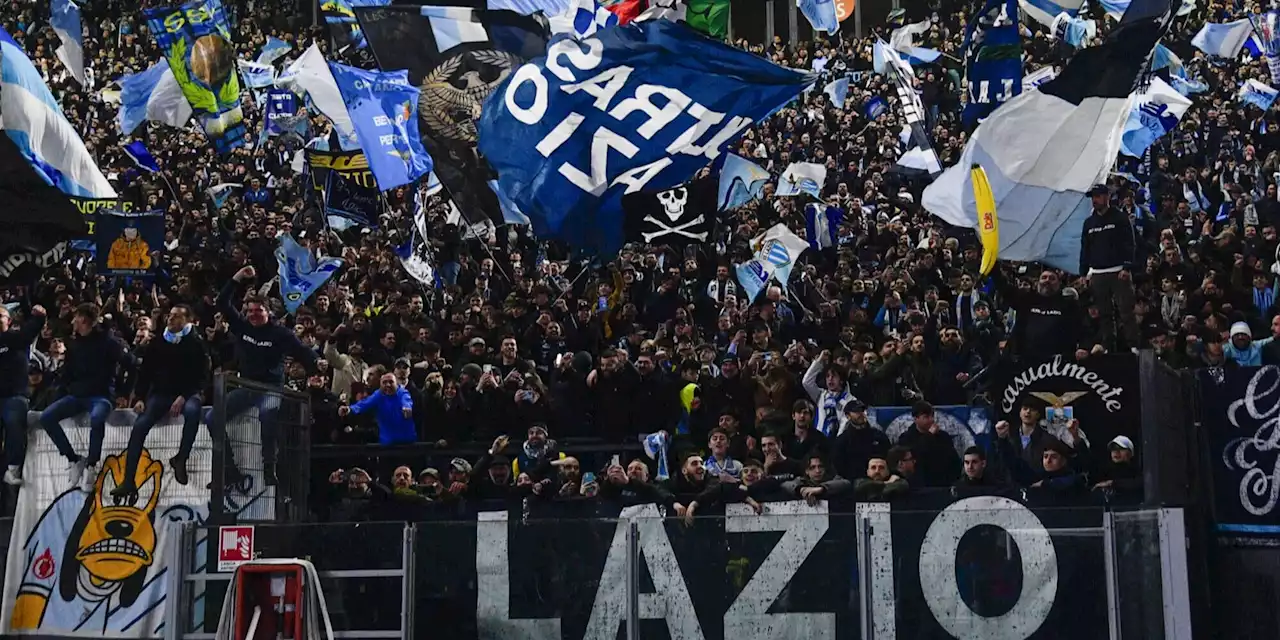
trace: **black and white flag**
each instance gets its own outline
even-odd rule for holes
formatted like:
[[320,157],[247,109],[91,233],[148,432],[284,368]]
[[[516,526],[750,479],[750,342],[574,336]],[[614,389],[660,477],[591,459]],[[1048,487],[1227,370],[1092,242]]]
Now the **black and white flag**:
[[623,196],[622,203],[625,217],[624,226],[627,241],[658,245],[667,244],[676,248],[695,243],[705,243],[711,241],[715,230],[717,207],[717,186],[714,180],[703,179],[662,191],[640,192]]
[[932,176],[939,174],[942,170],[939,158],[932,147],[927,134],[925,114],[922,102],[913,85],[914,74],[909,64],[902,60],[899,54],[882,41],[877,41],[875,45],[877,58],[883,57],[888,63],[885,73],[895,84],[904,122],[910,127],[911,134],[907,141],[907,149],[898,161],[895,170],[906,173],[915,173]]

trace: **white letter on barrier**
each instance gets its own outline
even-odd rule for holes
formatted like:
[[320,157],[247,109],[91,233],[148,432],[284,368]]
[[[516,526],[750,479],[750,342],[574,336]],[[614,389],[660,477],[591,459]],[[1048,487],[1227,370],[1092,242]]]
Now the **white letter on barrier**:
[[628,521],[633,519],[637,521],[641,560],[647,567],[656,592],[639,594],[639,614],[642,619],[665,619],[670,637],[674,640],[703,640],[703,634],[673,549],[656,506],[650,504],[623,508],[610,548],[586,630],[583,636],[584,640],[613,640],[618,637],[619,624],[626,619],[628,581],[626,571]]
[[[985,496],[969,498],[953,504],[937,515],[927,531],[920,550],[919,576],[924,598],[939,625],[958,640],[1024,640],[1036,632],[1047,618],[1056,600],[1058,577],[1056,552],[1049,533],[1035,514],[1020,503],[1006,498]],[[956,576],[956,556],[961,538],[970,530],[983,525],[999,527],[1007,532],[1016,544],[1021,558],[1022,586],[1018,599],[1010,610],[1002,615],[987,617],[976,614],[962,599]]]
[[835,638],[835,613],[791,613],[769,614],[768,610],[827,531],[829,524],[827,504],[825,500],[812,507],[802,500],[777,503],[766,503],[764,514],[758,516],[744,504],[726,505],[726,532],[743,533],[785,532],[776,545],[764,560],[724,615],[724,637],[736,640],[773,640],[777,639],[818,640]]
[[508,537],[508,513],[504,511],[478,513],[476,529],[477,619],[478,637],[482,640],[504,640],[508,638],[522,638],[528,640],[561,640],[561,620],[557,618],[533,619],[510,619],[510,577]]
[[[515,118],[525,124],[535,124],[541,120],[546,111],[548,99],[548,86],[545,78],[537,66],[533,64],[525,64],[518,69],[507,86],[504,97],[507,109]],[[516,102],[515,93],[525,81],[532,82],[534,89],[534,99],[532,105],[527,108],[521,106]]]

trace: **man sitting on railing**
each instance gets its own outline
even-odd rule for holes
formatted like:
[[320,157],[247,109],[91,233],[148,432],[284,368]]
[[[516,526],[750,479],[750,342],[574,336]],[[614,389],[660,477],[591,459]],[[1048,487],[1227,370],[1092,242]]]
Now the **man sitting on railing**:
[[[60,386],[67,394],[47,408],[40,416],[40,423],[60,453],[68,460],[72,486],[79,486],[84,492],[90,492],[96,479],[105,433],[106,421],[112,409],[117,385],[117,368],[130,369],[136,364],[134,358],[123,345],[104,328],[99,326],[99,310],[96,304],[86,303],[76,308],[73,319],[74,338],[68,346],[66,362],[62,370]],[[83,459],[75,452],[61,425],[61,421],[85,412],[89,413],[90,437],[88,455]]]
[[112,493],[113,498],[135,495],[138,490],[133,481],[148,433],[161,417],[182,415],[184,420],[179,451],[169,462],[178,483],[184,485],[188,482],[186,462],[196,439],[203,406],[201,395],[210,374],[210,361],[203,341],[191,323],[191,309],[185,305],[176,305],[170,311],[162,339],[154,339],[147,345],[137,377],[134,409],[137,415],[130,434],[124,479]]
[[[239,296],[242,282],[256,277],[256,270],[251,265],[238,270],[218,295],[218,308],[227,318],[230,333],[235,337],[237,372],[244,379],[280,388],[284,378],[283,361],[287,355],[302,361],[308,372],[315,371],[316,353],[302,344],[291,330],[272,321],[264,300],[254,295],[244,301],[245,316],[241,315],[233,301]],[[225,401],[225,416],[229,420],[255,404],[259,411],[258,419],[260,427],[264,483],[268,486],[277,485],[276,462],[278,429],[277,418],[281,400],[280,396],[244,388],[228,391]],[[214,425],[211,408],[205,415],[205,423],[210,428],[215,447],[222,447],[225,453],[226,481],[229,485],[241,475],[235,465],[231,446],[222,446],[229,441],[223,425]]]

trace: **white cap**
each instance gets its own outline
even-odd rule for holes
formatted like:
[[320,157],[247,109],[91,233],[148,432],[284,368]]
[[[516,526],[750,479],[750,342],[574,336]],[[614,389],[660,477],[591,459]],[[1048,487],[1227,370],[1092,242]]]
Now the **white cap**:
[[1247,323],[1243,322],[1234,322],[1230,328],[1230,336],[1235,337],[1233,336],[1241,334],[1252,337],[1251,331]]
[[1135,447],[1133,441],[1128,437],[1121,435],[1111,440],[1109,444],[1110,446],[1114,446],[1131,451],[1131,452],[1135,451]]

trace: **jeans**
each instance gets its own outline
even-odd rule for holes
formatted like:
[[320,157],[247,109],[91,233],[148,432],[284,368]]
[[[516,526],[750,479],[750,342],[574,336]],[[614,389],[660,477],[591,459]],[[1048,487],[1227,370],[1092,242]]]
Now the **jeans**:
[[25,456],[27,432],[27,419],[29,407],[29,400],[22,396],[13,396],[0,399],[0,422],[3,426],[4,432],[4,444],[8,466],[22,466]]
[[[127,452],[125,478],[130,481],[134,478],[147,435],[154,425],[167,415],[176,397],[168,394],[151,394],[146,400],[144,411],[137,417],[131,430]],[[197,394],[186,398],[181,411],[184,420],[179,450],[176,457],[183,459],[187,458],[194,443],[202,415],[202,398]]]
[[1093,274],[1088,281],[1092,297],[1100,312],[1103,345],[1109,349],[1114,348],[1113,342],[1118,324],[1128,347],[1139,347],[1139,333],[1134,313],[1135,293],[1131,280],[1122,279],[1119,272]]
[[443,282],[447,286],[452,286],[456,284],[458,276],[460,272],[460,263],[453,261],[449,261],[439,264],[439,274]]
[[[266,464],[275,464],[276,455],[278,427],[276,418],[282,399],[277,395],[242,388],[227,392],[225,402],[225,415],[228,422],[234,417],[244,413],[251,407],[256,406],[259,411],[258,419],[260,426],[262,461]],[[214,409],[210,408],[205,413],[204,420],[209,429],[215,448],[229,441],[224,425],[215,425],[212,416]],[[227,464],[234,464],[234,454],[230,446],[224,448]]]
[[43,411],[40,417],[41,426],[62,455],[72,462],[79,460],[59,421],[87,412],[90,419],[90,443],[87,458],[87,464],[95,465],[100,461],[105,431],[106,421],[113,407],[113,403],[108,398],[102,397],[83,398],[68,396],[56,401]]

